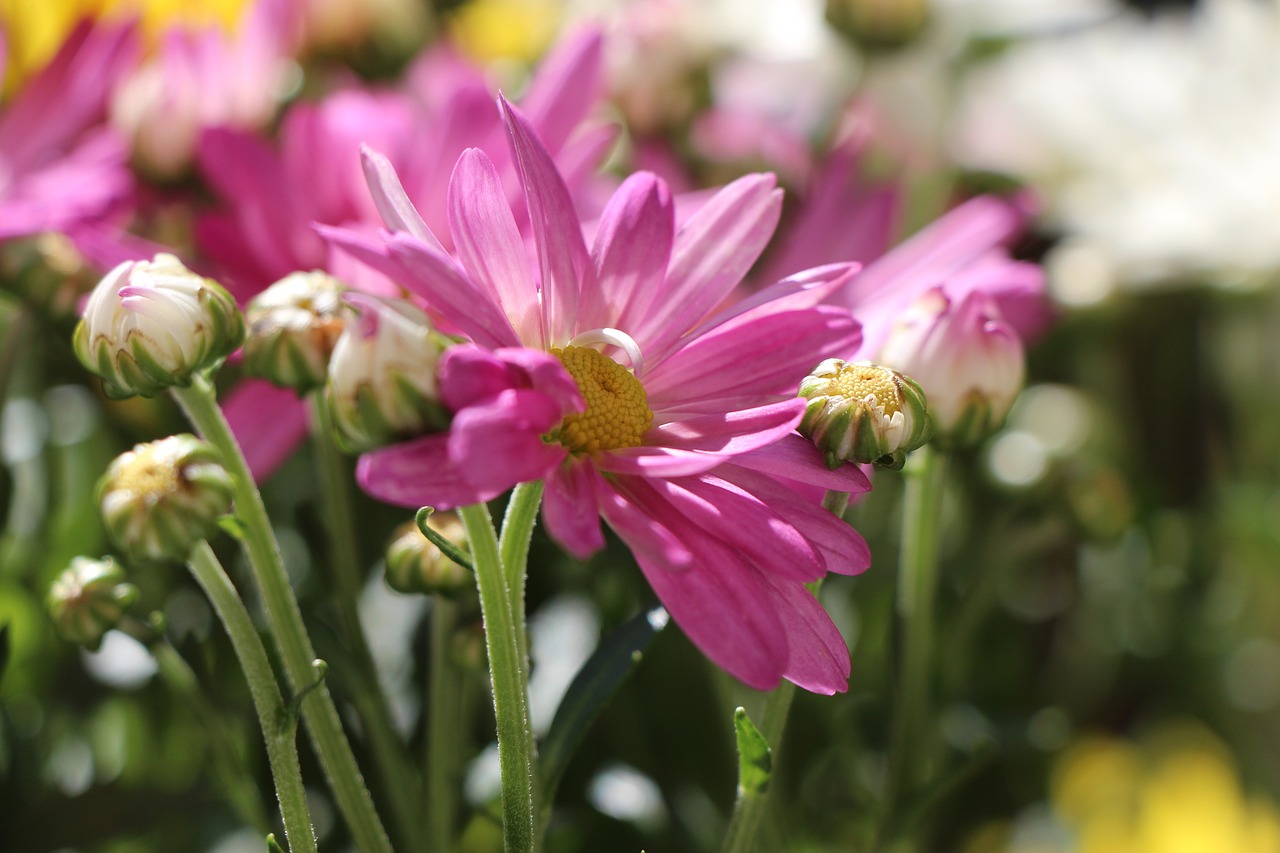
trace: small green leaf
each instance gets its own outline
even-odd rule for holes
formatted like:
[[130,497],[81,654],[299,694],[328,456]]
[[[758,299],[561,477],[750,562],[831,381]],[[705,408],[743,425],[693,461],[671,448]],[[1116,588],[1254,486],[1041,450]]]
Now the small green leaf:
[[664,608],[656,606],[641,613],[629,620],[603,639],[599,646],[579,671],[560,702],[548,732],[540,748],[540,760],[543,776],[545,801],[550,802],[560,779],[573,753],[580,744],[589,726],[616,690],[642,658],[643,652],[651,641],[667,624],[669,617]]
[[268,853],[286,853],[276,840],[276,839],[273,833],[266,836],[266,841]]
[[772,768],[771,749],[765,738],[749,718],[744,708],[738,707],[734,713],[734,724],[739,760],[739,779],[738,783],[739,797],[753,797],[763,795],[768,787]]

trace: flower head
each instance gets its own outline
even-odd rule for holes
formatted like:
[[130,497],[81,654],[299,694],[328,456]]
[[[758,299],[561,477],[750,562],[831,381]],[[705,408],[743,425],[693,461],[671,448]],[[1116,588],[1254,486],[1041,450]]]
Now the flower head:
[[346,289],[338,280],[324,272],[294,273],[277,282],[253,299],[245,309],[248,332],[244,348],[246,372],[268,379],[277,385],[305,393],[324,384],[330,358],[344,327],[344,316],[348,309],[341,298]]
[[75,352],[83,365],[103,378],[105,391],[110,397],[152,396],[170,387],[189,385],[195,374],[215,369],[244,341],[244,322],[232,298],[218,283],[189,271],[174,255],[160,253],[150,261],[124,261],[102,279],[91,294],[74,335]]
[[136,446],[113,461],[98,483],[97,495],[104,522],[113,540],[131,556],[151,560],[185,560],[194,545],[216,531],[218,520],[230,510],[234,487],[216,449],[192,435],[182,434]]
[[75,557],[68,568],[59,575],[50,588],[47,600],[48,609],[60,636],[65,640],[95,650],[100,646],[104,633],[118,625],[126,610],[138,599],[138,588],[126,582],[123,568],[110,557],[97,560],[86,557]]
[[908,452],[922,445],[929,438],[930,426],[924,393],[915,381],[893,370],[867,362],[848,363],[834,358],[823,361],[800,383],[799,396],[809,401],[798,429],[821,449],[830,468],[845,462],[873,463],[900,469]]
[[1025,370],[1022,344],[1017,334],[1003,319],[991,298],[980,292],[973,292],[954,302],[938,287],[924,294],[897,324],[879,354],[882,361],[912,375],[926,392],[938,442],[953,446],[974,446],[1001,426],[1021,386]]
[[830,571],[853,573],[868,565],[866,545],[851,528],[819,506],[811,487],[863,491],[868,482],[853,465],[829,472],[816,448],[792,433],[805,409],[793,390],[814,361],[857,346],[860,330],[847,311],[816,304],[850,277],[854,268],[842,264],[801,273],[726,311],[715,312],[758,257],[776,226],[781,200],[771,175],[750,175],[723,189],[677,230],[671,196],[662,180],[643,172],[625,181],[605,208],[589,250],[563,180],[526,119],[503,101],[502,108],[523,184],[536,258],[533,269],[493,162],[479,149],[462,153],[449,192],[449,220],[456,257],[447,254],[390,179],[371,185],[393,233],[376,240],[357,233],[328,231],[329,238],[415,291],[474,343],[450,348],[440,360],[440,398],[454,414],[450,430],[362,456],[357,477],[369,493],[394,503],[441,508],[485,500],[522,481],[546,478],[543,518],[551,535],[577,556],[586,556],[604,545],[600,516],[629,544],[641,569],[676,621],[708,656],[750,685],[769,689],[783,676],[810,690],[829,693],[846,689],[850,661],[844,640],[804,584]]

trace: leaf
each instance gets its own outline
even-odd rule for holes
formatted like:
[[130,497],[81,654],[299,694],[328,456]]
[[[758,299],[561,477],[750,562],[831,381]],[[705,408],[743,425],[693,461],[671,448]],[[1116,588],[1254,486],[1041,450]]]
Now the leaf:
[[225,532],[238,541],[244,541],[246,530],[244,523],[240,520],[238,516],[231,514],[227,514],[218,519],[218,526]]
[[652,640],[667,624],[670,618],[663,607],[655,606],[630,619],[606,637],[576,675],[561,701],[540,750],[544,789],[544,802],[551,802],[556,788],[570,758],[585,736],[587,729],[620,685],[640,661],[644,651]]
[[434,544],[445,556],[465,569],[474,572],[474,566],[468,554],[429,525],[427,520],[434,511],[431,507],[423,507],[418,510],[414,520],[422,534]]
[[284,853],[283,849],[277,841],[273,833],[266,836],[266,842],[268,853]]
[[738,794],[740,798],[754,797],[762,795],[767,791],[772,769],[771,748],[764,737],[748,716],[744,708],[737,707],[734,713],[734,724],[739,760]]

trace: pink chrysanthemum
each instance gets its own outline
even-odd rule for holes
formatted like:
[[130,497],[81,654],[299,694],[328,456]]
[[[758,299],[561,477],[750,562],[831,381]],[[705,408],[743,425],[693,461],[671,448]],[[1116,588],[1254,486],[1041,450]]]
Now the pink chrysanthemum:
[[829,571],[853,573],[868,567],[869,555],[862,537],[817,503],[821,488],[864,491],[866,479],[854,466],[828,472],[815,448],[792,433],[805,408],[795,395],[799,380],[822,358],[856,348],[861,330],[846,310],[817,304],[847,281],[856,268],[841,264],[800,273],[721,313],[714,313],[758,257],[776,226],[782,196],[771,175],[750,175],[724,188],[677,231],[669,191],[660,178],[641,172],[625,181],[607,205],[589,251],[564,182],[527,121],[503,100],[501,104],[524,187],[536,260],[533,268],[495,168],[484,151],[469,149],[457,162],[449,192],[450,256],[405,198],[388,164],[369,154],[377,202],[393,232],[374,239],[356,232],[328,231],[330,239],[411,289],[475,343],[448,350],[440,365],[441,399],[455,414],[450,430],[364,455],[357,474],[366,491],[391,503],[445,507],[487,500],[522,480],[546,479],[543,518],[549,533],[575,555],[586,556],[604,545],[600,517],[629,545],[651,585],[685,633],[714,661],[754,688],[773,688],[782,677],[821,694],[845,690],[849,672],[848,648],[828,616],[804,585]]

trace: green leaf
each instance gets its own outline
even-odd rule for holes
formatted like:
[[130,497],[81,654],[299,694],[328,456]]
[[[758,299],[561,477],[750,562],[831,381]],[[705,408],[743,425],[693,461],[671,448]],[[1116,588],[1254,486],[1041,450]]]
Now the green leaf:
[[235,514],[227,514],[218,519],[218,525],[222,530],[238,541],[244,541],[246,529],[243,522]]
[[277,841],[273,833],[266,836],[266,842],[268,853],[286,853]]
[[734,724],[739,760],[739,779],[738,783],[739,797],[753,797],[763,795],[768,787],[772,768],[771,749],[766,740],[748,716],[744,708],[738,706],[734,713]]
[[540,760],[543,776],[545,802],[551,802],[556,788],[572,754],[580,744],[589,726],[616,690],[642,658],[643,653],[651,641],[667,624],[669,617],[664,608],[655,606],[630,619],[607,636],[579,671],[563,697],[540,749]]
[[433,528],[428,525],[427,520],[434,511],[432,507],[422,507],[418,511],[414,520],[423,535],[439,548],[442,553],[451,560],[469,571],[474,572],[474,566],[468,554]]

